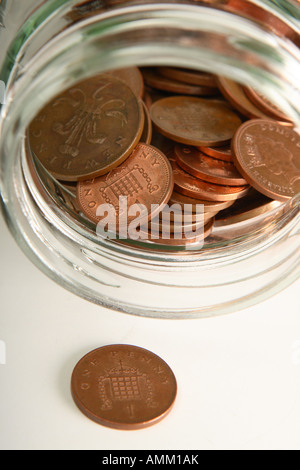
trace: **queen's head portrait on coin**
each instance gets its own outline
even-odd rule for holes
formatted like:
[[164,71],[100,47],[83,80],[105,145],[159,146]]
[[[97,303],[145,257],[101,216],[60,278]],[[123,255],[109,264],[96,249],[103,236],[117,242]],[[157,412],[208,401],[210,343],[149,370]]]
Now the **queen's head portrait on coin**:
[[231,145],[236,166],[245,179],[257,190],[268,197],[284,202],[286,200],[296,195],[300,190],[300,136],[292,129],[284,126],[277,122],[273,121],[254,119],[243,124],[235,135]]
[[283,142],[270,139],[258,139],[257,148],[257,166],[266,166],[270,172],[276,176],[281,176],[287,185],[293,186],[296,182],[300,180],[300,162],[298,157],[285,146]]

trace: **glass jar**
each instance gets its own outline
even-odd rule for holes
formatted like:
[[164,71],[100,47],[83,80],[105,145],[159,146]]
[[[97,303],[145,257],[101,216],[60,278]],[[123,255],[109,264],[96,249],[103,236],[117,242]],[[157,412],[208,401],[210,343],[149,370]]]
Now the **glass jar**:
[[28,125],[48,101],[77,82],[107,70],[136,66],[169,65],[208,71],[257,88],[295,122],[296,127],[300,129],[300,74],[299,29],[300,9],[296,1],[255,0],[149,1],[96,0],[84,1],[67,0],[25,1],[27,6],[1,0],[0,19],[7,29],[1,29],[1,79],[5,83],[6,93],[1,112],[1,138],[0,185],[3,213],[11,232],[26,255],[49,277],[77,295],[108,308],[132,314],[163,318],[196,318],[234,312],[264,300],[294,282],[299,276],[300,195],[259,217],[234,225],[216,228],[201,250],[152,250],[140,243],[128,245],[100,237],[67,207],[60,205],[26,156],[24,136]]

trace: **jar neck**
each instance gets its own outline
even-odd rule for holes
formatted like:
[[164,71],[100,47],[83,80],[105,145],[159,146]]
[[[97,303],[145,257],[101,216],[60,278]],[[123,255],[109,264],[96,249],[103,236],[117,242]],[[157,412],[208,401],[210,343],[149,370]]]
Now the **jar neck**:
[[[68,4],[56,10],[35,30],[33,41],[39,44],[39,49],[35,51],[36,46],[25,41],[17,58],[17,67],[11,75],[8,92],[9,112],[22,109],[22,121],[26,126],[34,116],[54,95],[71,86],[77,81],[105,70],[135,65],[140,66],[158,64],[198,68],[235,79],[235,80],[257,88],[275,103],[299,125],[300,119],[300,87],[299,83],[300,69],[300,54],[298,48],[286,38],[277,37],[242,17],[237,17],[232,13],[205,6],[174,2],[163,4],[155,2],[144,2],[140,5],[132,5],[128,2],[118,2],[121,6],[126,3],[127,7],[103,11],[74,24],[58,34],[62,24],[62,19],[73,12],[70,6],[78,2],[68,2]],[[56,2],[49,1],[47,12],[51,11],[50,4],[54,6]],[[43,37],[47,38],[45,45],[40,47]],[[49,35],[54,38],[48,42]]]

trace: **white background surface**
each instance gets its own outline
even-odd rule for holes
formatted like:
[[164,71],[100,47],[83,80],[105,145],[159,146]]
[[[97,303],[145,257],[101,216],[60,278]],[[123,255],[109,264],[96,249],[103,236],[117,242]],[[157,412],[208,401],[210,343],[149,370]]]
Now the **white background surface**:
[[[0,365],[0,449],[35,449],[137,450],[284,449],[300,449],[300,318],[299,297],[300,281],[272,299],[250,309],[231,315],[214,319],[177,321],[148,319],[117,313],[103,309],[78,298],[52,282],[36,269],[20,251],[0,217],[0,296],[1,300],[0,323],[0,344],[6,344],[6,365]],[[150,350],[162,357],[172,367],[178,382],[178,396],[173,411],[159,424],[141,431],[117,431],[103,427],[89,420],[75,406],[70,393],[70,378],[77,361],[89,351],[104,345],[118,343],[133,344]]]

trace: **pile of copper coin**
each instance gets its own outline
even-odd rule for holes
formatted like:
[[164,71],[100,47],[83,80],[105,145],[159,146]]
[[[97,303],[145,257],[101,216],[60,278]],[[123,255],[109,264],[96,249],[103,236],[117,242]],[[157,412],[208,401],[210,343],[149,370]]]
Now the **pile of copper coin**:
[[[31,153],[58,185],[64,203],[94,226],[104,221],[108,224],[107,206],[113,208],[118,217],[116,233],[125,233],[124,238],[131,238],[128,227],[133,226],[133,232],[141,234],[143,241],[153,244],[177,247],[201,244],[213,231],[214,227],[231,224],[255,217],[290,199],[300,191],[300,137],[289,118],[257,90],[239,84],[229,79],[198,71],[172,67],[132,68],[103,73],[82,82],[62,93],[50,102],[31,123],[28,132],[28,142]],[[190,230],[191,236],[187,236],[183,228],[184,223]],[[120,202],[126,197],[126,212]],[[169,237],[164,233],[168,223]],[[145,210],[131,210],[140,206]],[[165,210],[172,206],[174,211]]]

